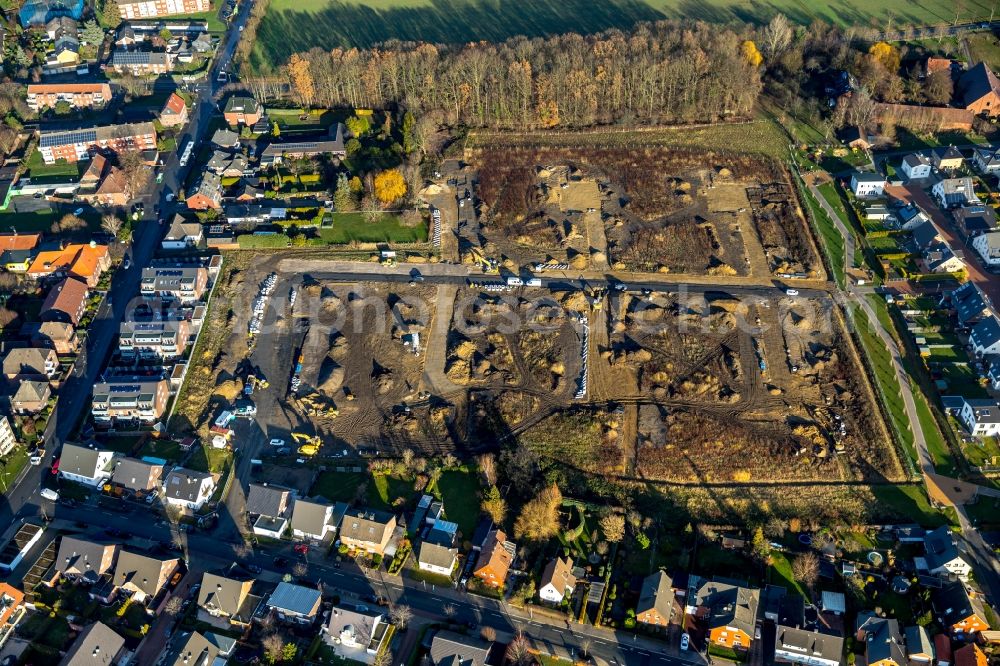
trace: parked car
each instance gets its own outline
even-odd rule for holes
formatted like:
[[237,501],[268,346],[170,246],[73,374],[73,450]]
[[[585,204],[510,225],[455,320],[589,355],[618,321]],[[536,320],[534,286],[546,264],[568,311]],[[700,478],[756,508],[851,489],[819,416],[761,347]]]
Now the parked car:
[[684,651],[688,650],[690,646],[690,638],[687,633],[683,633],[681,637],[680,644],[680,650]]
[[270,446],[282,447],[286,443],[284,439],[274,438],[270,440]]
[[53,501],[59,501],[59,493],[53,489],[47,488],[43,488],[40,492],[41,497]]

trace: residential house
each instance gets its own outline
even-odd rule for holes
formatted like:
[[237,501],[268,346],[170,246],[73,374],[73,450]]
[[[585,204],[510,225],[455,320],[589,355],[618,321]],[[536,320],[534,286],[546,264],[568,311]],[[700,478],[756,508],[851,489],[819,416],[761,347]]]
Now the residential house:
[[960,648],[954,652],[954,662],[955,666],[988,666],[988,660],[986,654],[974,643],[970,643]]
[[130,199],[128,182],[124,170],[112,165],[102,155],[97,154],[93,159],[87,171],[81,179],[81,184],[76,193],[76,199],[100,206],[125,206]]
[[440,539],[426,539],[419,545],[418,558],[418,569],[444,576],[451,576],[457,561],[458,549],[453,546],[451,542]]
[[139,493],[147,493],[159,488],[164,470],[164,464],[126,457],[118,460],[111,478],[112,484]]
[[931,174],[931,160],[926,156],[920,153],[912,153],[905,156],[901,162],[901,171],[909,179],[928,178]]
[[495,644],[474,636],[470,636],[446,630],[440,630],[435,633],[431,643],[429,652],[430,662],[433,666],[499,666],[503,661],[503,654],[496,654]]
[[937,666],[950,666],[952,662],[953,656],[951,646],[951,639],[949,633],[939,633],[934,636],[934,645],[937,662]]
[[36,255],[41,238],[41,234],[22,234],[16,233],[0,233],[0,265],[9,272],[20,273],[26,272]]
[[207,287],[208,277],[208,270],[202,266],[170,266],[162,265],[143,268],[140,286],[140,290],[143,297],[150,298],[156,297],[167,300],[179,300],[183,304],[193,303],[201,299]]
[[980,62],[964,73],[959,79],[957,89],[961,107],[978,115],[993,117],[1000,114],[1000,82],[994,74],[985,63]]
[[174,91],[168,98],[159,116],[160,123],[165,127],[175,127],[182,126],[188,121],[188,110],[184,99]]
[[932,194],[943,208],[950,208],[981,203],[975,192],[972,177],[944,178],[933,185]]
[[838,135],[838,139],[851,149],[866,151],[871,149],[874,143],[875,137],[866,128],[855,125],[844,128]]
[[[181,633],[174,639],[171,649],[167,651],[160,663],[164,666],[213,666],[220,657],[220,649],[216,644],[197,631],[187,633]],[[219,663],[226,663],[224,659]]]
[[46,25],[46,30],[54,48],[47,56],[46,61],[49,66],[59,67],[76,64],[79,60],[80,44],[78,26],[76,20],[66,16],[52,18]]
[[240,205],[226,205],[224,214],[229,224],[240,224],[253,225],[287,219],[287,206],[283,204],[262,204]]
[[[292,508],[291,526],[293,537],[312,540],[321,541],[329,534],[334,533],[338,526],[336,507],[325,502],[296,498]],[[338,515],[343,516],[343,511]],[[346,510],[346,504],[342,508]]]
[[93,389],[92,412],[95,422],[105,425],[121,422],[137,422],[152,424],[161,418],[165,412],[169,396],[169,385],[167,380],[144,377],[112,377],[103,382],[96,383]]
[[389,513],[364,509],[347,511],[344,516],[341,525],[339,537],[342,543],[353,549],[382,555],[389,544],[397,523],[395,515]]
[[110,268],[111,260],[107,246],[93,243],[87,244],[70,244],[59,250],[43,251],[39,252],[28,269],[27,275],[37,280],[50,278],[54,280],[66,277],[74,277],[82,281],[90,288],[96,287],[103,272]]
[[76,354],[79,346],[79,340],[73,324],[60,322],[43,321],[45,322],[28,322],[23,325],[18,334],[23,338],[28,339],[33,346],[54,349],[59,356]]
[[988,311],[987,305],[982,292],[975,283],[969,281],[958,287],[951,295],[951,301],[952,307],[955,311],[959,324],[966,325],[979,321]]
[[123,550],[119,554],[114,576],[114,582],[116,586],[135,601],[145,603],[153,599],[162,591],[173,574],[177,571],[179,564],[179,559],[175,558],[162,559],[144,554]]
[[220,175],[212,171],[208,170],[202,172],[196,184],[187,197],[185,202],[188,209],[201,211],[210,209],[221,210],[222,206],[222,188]]
[[61,539],[54,566],[61,576],[74,580],[93,584],[98,582],[103,576],[110,576],[113,572],[119,548],[118,544],[104,544],[83,539],[69,535],[65,535]]
[[254,612],[261,601],[260,597],[254,596],[251,592],[254,580],[239,580],[211,573],[205,573],[198,593],[197,606],[213,617],[226,618],[233,624],[244,626],[249,625]]
[[994,398],[980,398],[976,399],[966,398],[959,398],[963,401],[957,416],[972,436],[977,437],[988,437],[1000,434],[1000,406]]
[[9,638],[14,634],[17,626],[26,613],[26,608],[24,604],[24,593],[20,590],[7,583],[0,583],[0,649],[4,646]]
[[84,628],[73,642],[63,659],[59,662],[59,666],[113,666],[119,663],[119,659],[122,655],[125,642],[123,638],[104,623],[98,621]]
[[854,172],[851,177],[851,189],[858,198],[869,198],[882,196],[884,192],[885,178],[880,174],[868,172]]
[[27,105],[35,112],[50,108],[55,108],[60,102],[64,102],[75,108],[104,108],[112,99],[112,92],[109,82],[100,82],[96,83],[32,83],[27,86]]
[[907,658],[912,662],[919,663],[930,663],[934,661],[935,655],[933,645],[927,632],[924,626],[914,625],[906,627],[904,633]]
[[327,137],[313,140],[283,141],[275,141],[271,143],[261,152],[260,159],[261,165],[281,164],[285,159],[295,159],[326,154],[341,157],[346,156],[344,139],[345,127],[342,122],[331,126]]
[[971,570],[971,565],[961,556],[948,526],[942,526],[925,534],[924,541],[925,554],[923,558],[918,558],[917,565],[918,570],[924,570],[936,575],[946,575],[951,574],[963,579],[967,578]]
[[895,211],[896,216],[899,220],[903,230],[910,231],[925,224],[930,224],[930,218],[914,204],[909,204]]
[[942,240],[937,228],[932,222],[928,221],[913,228],[911,233],[914,243],[918,250],[922,253],[931,247],[941,244]]
[[880,618],[867,610],[858,614],[855,639],[865,645],[865,654],[868,666],[907,666],[902,635],[900,634],[898,622],[894,619]]
[[263,114],[263,108],[252,95],[244,93],[234,93],[227,101],[224,108],[224,117],[227,123],[231,127],[236,127],[240,125],[252,126],[258,122]]
[[203,226],[197,222],[188,222],[180,214],[175,214],[167,233],[161,242],[161,248],[165,250],[182,250],[199,246],[203,237]]
[[83,0],[27,0],[21,6],[18,12],[19,21],[23,27],[44,25],[53,18],[59,16],[68,16],[76,20],[80,20],[84,7]]
[[199,510],[210,498],[215,490],[216,484],[214,476],[210,473],[191,470],[177,467],[170,471],[164,482],[164,498],[167,504],[195,511]]
[[497,588],[502,588],[513,560],[513,551],[506,546],[506,535],[502,530],[494,529],[488,535],[482,547],[474,569],[473,575],[485,585]]
[[40,317],[43,321],[68,323],[74,326],[78,325],[86,310],[88,302],[88,287],[84,282],[72,277],[67,277],[52,287],[49,291],[42,305]]
[[778,624],[775,633],[774,659],[775,663],[801,664],[805,666],[841,666],[844,642],[842,637],[809,630],[798,627],[786,626]]
[[1000,171],[1000,149],[995,149],[991,147],[977,148],[973,151],[973,156],[972,161],[977,170],[984,174],[992,174]]
[[267,607],[276,613],[279,619],[302,624],[310,624],[316,620],[321,606],[321,593],[315,589],[281,581],[265,602]]
[[248,170],[248,165],[246,157],[241,153],[222,150],[216,150],[206,165],[207,170],[218,175],[221,178],[236,178],[243,177]]
[[995,266],[1000,265],[1000,231],[992,231],[987,233],[982,233],[972,239],[971,244],[987,266]]
[[253,519],[253,533],[274,538],[281,538],[289,525],[288,513],[294,493],[291,489],[264,483],[262,484],[250,484],[248,491],[246,503],[246,511]]
[[573,560],[569,558],[556,557],[548,562],[542,573],[539,585],[538,594],[542,600],[557,604],[561,603],[566,596],[571,596],[576,586],[576,578],[573,574]]
[[950,246],[942,241],[924,249],[923,258],[927,272],[934,273],[956,273],[965,269],[964,255],[953,252]]
[[265,189],[256,182],[252,182],[247,179],[242,179],[238,184],[235,193],[234,200],[241,203],[252,202],[265,198]]
[[953,210],[953,216],[956,222],[966,235],[972,237],[995,230],[997,226],[997,218],[995,209],[990,206],[974,205]]
[[662,569],[645,577],[642,584],[639,600],[636,607],[636,622],[647,625],[666,627],[669,623],[673,613],[674,595],[671,579]]
[[64,131],[42,131],[38,146],[44,162],[50,165],[61,159],[71,163],[89,159],[94,152],[101,151],[119,152],[133,150],[143,151],[156,149],[156,131],[152,122],[103,126]]
[[363,663],[371,663],[375,655],[382,651],[389,633],[389,625],[385,617],[377,610],[363,610],[359,608],[352,610],[338,606],[334,606],[327,621],[323,627],[324,639],[339,657]]
[[22,380],[17,384],[16,390],[9,399],[11,410],[14,414],[23,415],[32,415],[41,412],[47,406],[52,393],[50,384],[46,381]]
[[986,355],[1000,353],[1000,323],[995,316],[990,316],[983,319],[973,327],[970,332],[970,342],[976,355],[980,357]]
[[4,358],[2,364],[4,376],[9,379],[20,379],[44,381],[56,379],[60,373],[60,364],[55,350],[46,348],[14,348],[9,351]]
[[62,448],[58,472],[60,477],[72,481],[93,487],[101,486],[110,479],[113,470],[114,452],[109,450],[102,450],[77,444],[65,443]]
[[761,590],[747,588],[739,585],[718,581],[706,582],[698,589],[692,604],[693,611],[692,615],[699,621],[704,623],[708,631],[707,637],[710,642],[719,646],[738,650],[748,650],[754,637]]
[[14,432],[6,415],[0,416],[0,456],[5,456],[11,452],[18,443]]
[[931,600],[934,616],[943,629],[958,638],[971,637],[978,632],[985,631],[990,628],[986,620],[982,605],[978,598],[971,597],[964,584],[960,580],[944,584],[941,588],[931,588]]
[[206,12],[211,10],[210,0],[120,0],[118,4],[122,19],[127,21],[160,17],[182,14],[190,14]]
[[238,147],[240,143],[240,139],[238,134],[232,131],[223,128],[218,130],[212,135],[211,142],[214,145],[220,148],[229,149],[234,149]]
[[960,168],[964,161],[963,155],[952,145],[944,149],[933,152],[932,162],[935,168],[944,171],[953,171]]
[[152,321],[125,321],[120,324],[119,343],[119,350],[122,355],[134,358],[170,360],[183,356],[188,346],[190,335],[190,325],[187,319],[161,319]]

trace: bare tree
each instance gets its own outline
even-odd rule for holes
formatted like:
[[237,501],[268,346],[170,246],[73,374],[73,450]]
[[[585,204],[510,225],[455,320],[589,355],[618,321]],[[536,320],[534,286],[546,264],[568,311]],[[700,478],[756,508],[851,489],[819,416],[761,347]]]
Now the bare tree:
[[392,657],[388,650],[384,650],[377,653],[374,657],[372,662],[372,666],[390,666],[392,662]]
[[793,35],[792,29],[787,19],[784,15],[779,13],[774,16],[767,26],[762,30],[761,39],[763,49],[768,58],[772,60],[776,59],[783,52],[788,48],[791,43]]
[[589,657],[589,652],[592,646],[592,642],[590,638],[585,637],[581,641],[579,645],[579,652],[582,657]]
[[796,557],[792,564],[792,572],[795,579],[812,589],[818,579],[819,573],[819,562],[817,557],[814,552],[809,551]]
[[455,606],[451,604],[447,604],[442,607],[442,611],[446,617],[450,618],[456,615],[457,610]]
[[478,461],[479,466],[487,485],[492,486],[496,485],[497,479],[496,464],[495,457],[492,453],[487,453],[479,456]]
[[295,564],[292,571],[296,577],[301,577],[305,576],[308,572],[308,565],[304,562],[299,561]]
[[406,605],[396,604],[390,610],[389,616],[392,623],[400,630],[406,629],[413,616],[411,608]]
[[101,226],[103,230],[113,237],[117,239],[123,225],[123,221],[116,215],[112,214],[107,214],[102,217]]
[[143,159],[141,153],[135,150],[128,150],[119,154],[119,165],[123,172],[125,178],[126,196],[131,199],[134,198],[143,190],[150,179],[151,174],[148,166]]
[[271,633],[264,637],[261,643],[264,650],[264,654],[269,663],[273,664],[281,660],[283,655],[283,651],[285,643],[281,635],[276,633]]
[[532,658],[529,641],[522,631],[518,631],[515,637],[508,645],[505,656],[508,661],[518,666],[525,666],[531,663]]
[[368,223],[375,223],[381,218],[380,207],[375,197],[371,196],[365,196],[362,200],[361,207],[361,211],[364,218]]
[[490,642],[495,642],[497,635],[496,630],[490,626],[483,626],[481,630],[480,634],[483,640]]
[[171,616],[175,616],[179,614],[182,609],[183,603],[183,599],[179,596],[174,595],[169,599],[165,607],[166,613]]

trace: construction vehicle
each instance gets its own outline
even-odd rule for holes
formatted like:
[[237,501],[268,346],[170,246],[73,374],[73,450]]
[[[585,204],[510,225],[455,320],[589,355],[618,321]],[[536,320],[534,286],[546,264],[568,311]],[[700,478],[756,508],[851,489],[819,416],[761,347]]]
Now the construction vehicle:
[[255,375],[249,375],[244,386],[244,394],[247,396],[251,396],[255,390],[262,390],[269,387],[269,383],[262,377],[258,377]]
[[339,415],[339,411],[334,405],[328,404],[324,404],[323,397],[319,394],[315,392],[298,398],[298,402],[302,410],[309,416],[335,418]]
[[313,456],[317,454],[322,444],[320,437],[306,435],[302,433],[292,432],[291,437],[297,442],[302,442],[297,450],[299,454],[307,456]]
[[584,292],[590,304],[593,311],[599,311],[602,307],[603,299],[605,291],[603,288],[589,287],[584,283]]
[[382,250],[380,254],[380,264],[385,267],[395,267],[397,264],[395,251]]
[[483,273],[492,274],[499,273],[499,265],[496,259],[485,256],[479,248],[471,247],[470,253],[475,263],[479,264],[481,266]]

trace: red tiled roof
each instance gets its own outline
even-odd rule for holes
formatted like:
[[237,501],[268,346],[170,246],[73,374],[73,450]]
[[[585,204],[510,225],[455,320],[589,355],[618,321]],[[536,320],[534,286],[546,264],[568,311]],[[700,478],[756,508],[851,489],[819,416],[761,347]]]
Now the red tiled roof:
[[22,234],[4,233],[0,235],[0,252],[9,251],[30,250],[36,247],[40,241],[41,234]]
[[81,303],[86,299],[88,286],[76,278],[67,278],[51,288],[42,306],[42,311],[51,310],[57,310],[69,314],[75,319]]
[[180,96],[175,93],[172,93],[164,106],[163,113],[182,114],[185,108],[185,102]]

